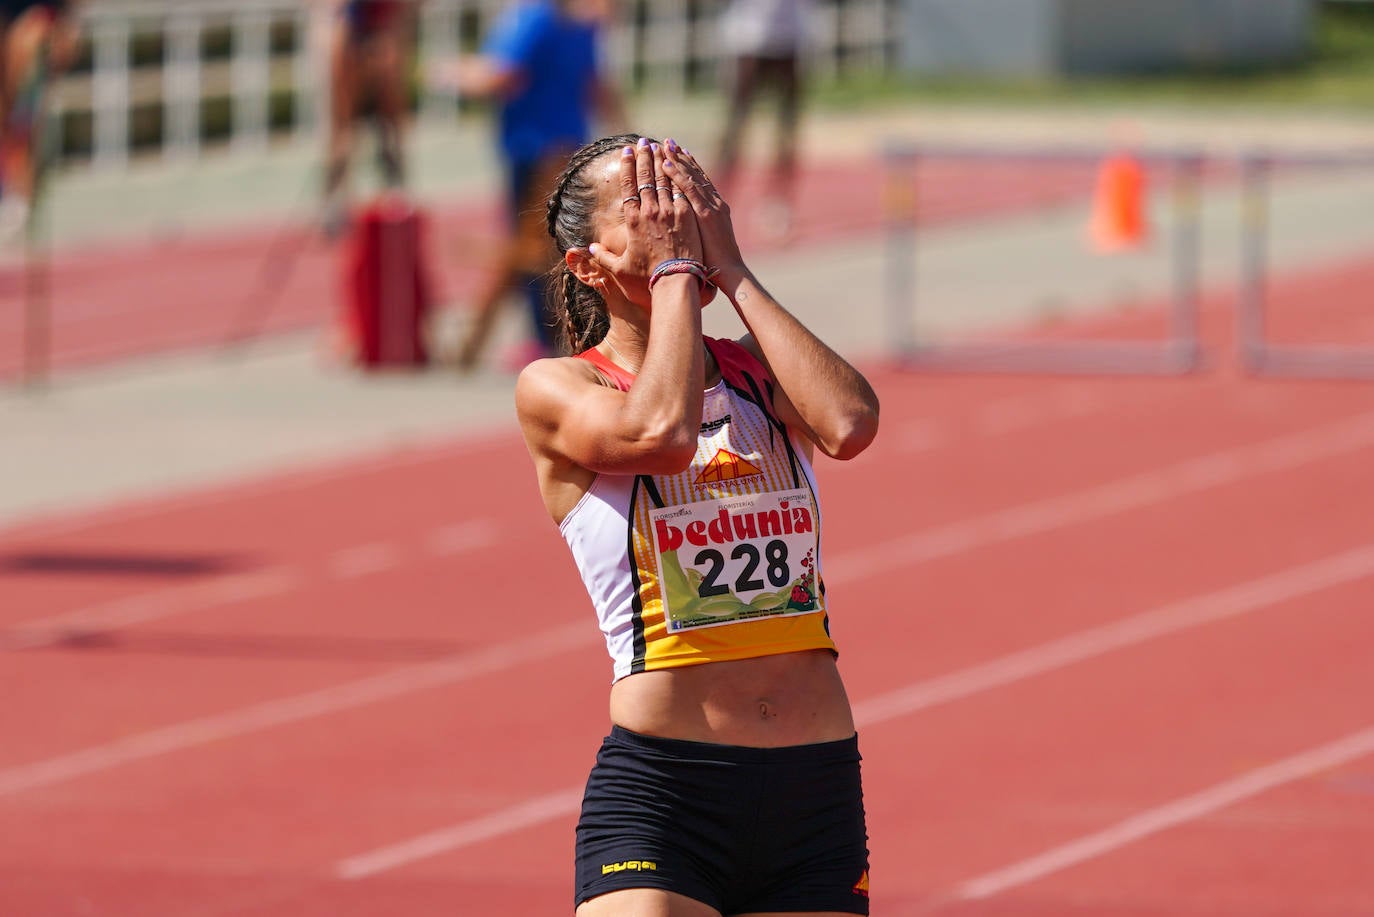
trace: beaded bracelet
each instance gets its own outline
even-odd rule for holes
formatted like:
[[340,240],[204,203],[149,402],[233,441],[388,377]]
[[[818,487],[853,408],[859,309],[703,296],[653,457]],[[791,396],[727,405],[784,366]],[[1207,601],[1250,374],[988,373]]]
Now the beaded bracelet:
[[718,269],[711,269],[701,262],[693,259],[677,258],[666,260],[657,265],[651,274],[648,285],[651,291],[656,282],[664,276],[677,274],[690,273],[698,279],[700,293],[704,291],[718,273]]

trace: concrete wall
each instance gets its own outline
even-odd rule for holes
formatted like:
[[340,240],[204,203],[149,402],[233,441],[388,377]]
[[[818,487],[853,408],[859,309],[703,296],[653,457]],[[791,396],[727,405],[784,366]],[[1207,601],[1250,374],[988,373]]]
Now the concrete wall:
[[1282,63],[1301,59],[1308,47],[1315,0],[905,0],[902,63],[905,70],[920,74],[961,74],[1034,77],[1095,73],[1155,72],[1183,68],[1244,66]]

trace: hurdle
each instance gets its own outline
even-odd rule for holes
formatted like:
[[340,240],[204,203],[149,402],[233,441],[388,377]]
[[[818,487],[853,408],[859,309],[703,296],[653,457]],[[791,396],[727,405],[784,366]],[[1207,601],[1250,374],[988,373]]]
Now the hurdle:
[[1141,151],[1131,154],[1141,164],[1165,168],[1169,177],[1173,224],[1168,254],[1170,294],[1167,337],[1157,340],[1073,340],[939,341],[922,340],[917,329],[917,312],[922,305],[919,284],[919,237],[923,222],[921,208],[922,166],[937,159],[982,162],[1002,161],[1096,165],[1121,152],[1118,147],[1068,146],[1021,147],[998,150],[969,145],[923,143],[889,140],[882,149],[885,179],[884,208],[884,266],[885,334],[899,367],[942,371],[1111,375],[1182,375],[1201,369],[1206,359],[1200,336],[1199,297],[1201,252],[1200,229],[1200,186],[1205,158],[1199,150],[1179,148]]
[[[1240,158],[1241,204],[1240,273],[1238,284],[1236,323],[1237,359],[1243,370],[1251,375],[1299,378],[1349,379],[1374,379],[1374,342],[1362,347],[1335,343],[1282,344],[1269,339],[1269,294],[1272,179],[1277,168],[1374,169],[1374,150],[1345,153],[1275,153],[1251,149]],[[1371,241],[1374,239],[1374,222],[1371,218]],[[1374,309],[1374,293],[1369,293],[1370,303]]]

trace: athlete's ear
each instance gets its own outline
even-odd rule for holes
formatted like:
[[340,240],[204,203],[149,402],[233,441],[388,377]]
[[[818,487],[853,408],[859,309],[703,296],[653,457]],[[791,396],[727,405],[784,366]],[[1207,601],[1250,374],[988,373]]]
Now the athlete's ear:
[[612,272],[609,265],[604,262],[609,254],[604,247],[593,242],[587,249],[571,248],[565,254],[565,263],[573,275],[583,284],[598,289],[604,286]]

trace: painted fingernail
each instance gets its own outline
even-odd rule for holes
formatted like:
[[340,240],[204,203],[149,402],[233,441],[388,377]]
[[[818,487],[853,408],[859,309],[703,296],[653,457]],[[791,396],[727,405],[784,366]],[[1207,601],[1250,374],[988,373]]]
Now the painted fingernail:
[[629,157],[634,155],[634,148],[631,146],[625,146],[622,151],[622,156]]
[[671,171],[675,169],[675,165],[672,159],[665,159],[663,167],[665,171]]
[[653,152],[657,153],[660,148],[659,144],[655,142],[650,144],[650,147]]
[[651,141],[646,137],[641,137],[638,141],[638,146],[642,148],[647,147]]
[[588,247],[588,251],[590,255],[595,256],[599,253],[600,247],[598,244],[593,242]]
[[666,142],[667,148],[675,152],[679,150],[679,147],[676,141],[672,138],[667,138]]

